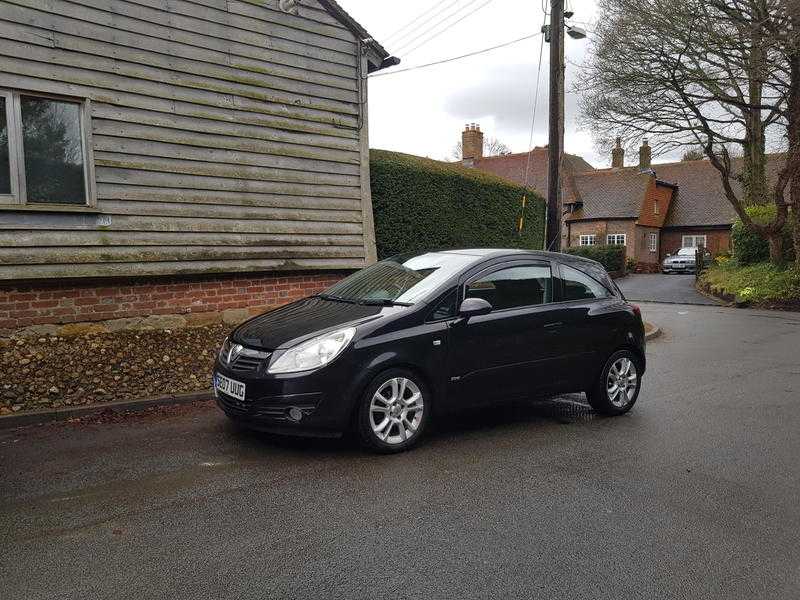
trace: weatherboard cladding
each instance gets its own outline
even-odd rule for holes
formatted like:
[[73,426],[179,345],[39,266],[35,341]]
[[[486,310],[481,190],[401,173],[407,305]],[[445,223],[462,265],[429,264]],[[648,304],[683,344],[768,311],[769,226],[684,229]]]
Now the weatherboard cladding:
[[[278,0],[115,0],[0,1],[0,89],[57,94],[90,101],[91,131],[98,214],[0,209],[0,280],[76,276],[136,275],[288,269],[336,269],[361,267],[373,254],[366,131],[366,116],[359,78],[370,65],[359,54],[353,23],[344,23],[314,0],[303,0],[297,16],[278,10]],[[372,53],[383,59],[376,44]]]

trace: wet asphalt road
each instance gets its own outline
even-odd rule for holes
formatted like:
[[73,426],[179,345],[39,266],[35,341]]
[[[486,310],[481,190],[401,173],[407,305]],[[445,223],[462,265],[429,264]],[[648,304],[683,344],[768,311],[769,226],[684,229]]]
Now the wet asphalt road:
[[675,303],[716,306],[720,303],[698,292],[695,288],[695,275],[673,274],[631,274],[615,281],[628,299],[634,301],[640,301],[670,303]]
[[347,441],[289,441],[236,431],[208,404],[166,416],[136,417],[117,423],[67,424],[0,432],[0,598],[70,598],[254,598],[797,598],[800,578],[800,314],[758,312],[715,307],[644,305],[645,318],[660,325],[666,334],[648,347],[650,366],[638,405],[624,418],[600,418],[569,400],[517,406],[489,415],[472,415],[443,427],[416,451],[392,457],[365,455]]

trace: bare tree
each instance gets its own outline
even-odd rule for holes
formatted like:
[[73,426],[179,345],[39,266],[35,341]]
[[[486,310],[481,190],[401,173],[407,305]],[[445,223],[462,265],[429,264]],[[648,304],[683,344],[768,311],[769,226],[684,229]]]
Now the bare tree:
[[681,159],[682,162],[701,160],[705,158],[705,154],[703,150],[699,148],[690,148],[683,153]]
[[[790,5],[797,0],[600,0],[602,18],[594,35],[594,52],[584,67],[581,88],[584,93],[583,112],[597,139],[610,140],[619,135],[628,143],[647,134],[656,153],[698,145],[719,173],[725,194],[744,224],[769,241],[771,259],[779,263],[783,257],[781,231],[789,215],[784,191],[800,170],[800,147],[790,139],[790,97],[796,88],[787,49],[795,45],[800,33],[790,14]],[[773,185],[768,185],[766,155],[768,145],[787,150]],[[755,223],[746,212],[746,205],[774,203],[777,217],[770,223]],[[732,160],[736,150],[741,151],[742,160]],[[742,183],[742,192],[737,191],[734,182]]]
[[[483,156],[503,156],[513,153],[507,145],[495,138],[485,137],[483,145]],[[457,161],[462,160],[463,152],[462,143],[458,142],[453,148],[451,155],[452,160]]]

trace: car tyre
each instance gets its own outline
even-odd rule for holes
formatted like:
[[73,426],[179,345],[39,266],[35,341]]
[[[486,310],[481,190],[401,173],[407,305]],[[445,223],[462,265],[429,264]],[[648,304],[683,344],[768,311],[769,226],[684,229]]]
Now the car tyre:
[[638,357],[631,350],[624,349],[614,353],[608,358],[594,387],[587,392],[587,400],[594,410],[600,413],[613,416],[623,414],[631,409],[635,403],[641,390],[641,365]]
[[431,395],[424,381],[417,374],[405,369],[390,369],[376,376],[360,398],[357,415],[357,432],[362,445],[374,452],[387,454],[405,451],[416,445],[422,436],[430,419],[431,407]]

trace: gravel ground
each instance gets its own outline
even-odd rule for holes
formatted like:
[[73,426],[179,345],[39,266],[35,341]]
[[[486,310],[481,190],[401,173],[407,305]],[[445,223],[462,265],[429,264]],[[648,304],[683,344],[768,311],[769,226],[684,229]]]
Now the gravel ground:
[[3,377],[0,387],[0,415],[29,410],[99,403],[107,401],[152,397],[203,390],[210,387],[210,374],[215,352],[230,329],[229,325],[217,324],[211,326],[173,330],[136,331],[89,335],[69,338],[49,337],[36,340],[9,339],[0,350],[0,367]]

